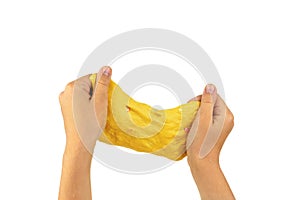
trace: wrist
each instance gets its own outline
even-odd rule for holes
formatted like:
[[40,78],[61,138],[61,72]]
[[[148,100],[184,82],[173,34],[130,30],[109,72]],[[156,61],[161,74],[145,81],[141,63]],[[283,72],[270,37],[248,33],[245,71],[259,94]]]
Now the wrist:
[[189,160],[189,162],[188,163],[192,172],[195,171],[200,175],[206,175],[207,173],[208,172],[213,169],[220,169],[220,167],[218,159],[204,158],[206,159],[197,159]]
[[222,174],[222,171],[218,162],[211,162],[207,160],[204,162],[200,162],[196,164],[198,165],[190,165],[190,169],[193,177],[200,193],[202,187],[203,188],[205,184],[206,185],[211,182],[214,177],[215,176],[219,176],[217,175]]
[[219,162],[219,156],[215,154],[215,156],[214,157],[211,153],[210,155],[204,158],[200,159],[198,155],[192,155],[188,156],[188,163],[192,174],[197,186],[201,185],[201,183],[206,182],[212,175],[212,174],[221,172],[221,170]]
[[81,142],[82,141],[71,141],[73,142],[67,141],[64,153],[64,160],[68,159],[66,160],[69,162],[76,163],[81,162],[81,164],[84,163],[90,164],[92,159],[92,155],[87,149]]
[[90,140],[87,139],[82,136],[82,137],[77,133],[72,132],[68,132],[66,135],[66,148],[65,146],[66,151],[70,151],[74,153],[82,153],[86,151],[88,154],[92,155],[94,150],[95,144],[96,146],[96,141]]
[[210,154],[203,158],[200,158],[199,154],[197,153],[189,153],[188,151],[188,155],[187,160],[189,165],[191,169],[194,168],[202,168],[206,169],[212,167],[219,167],[219,154],[214,152],[211,152]]

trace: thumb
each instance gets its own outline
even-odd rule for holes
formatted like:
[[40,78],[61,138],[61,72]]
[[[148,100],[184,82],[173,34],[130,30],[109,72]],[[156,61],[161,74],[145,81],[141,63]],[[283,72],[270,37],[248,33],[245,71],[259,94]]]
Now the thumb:
[[104,95],[104,96],[107,95],[108,88],[111,78],[112,71],[110,67],[109,66],[105,66],[101,68],[98,73],[97,76],[95,88],[95,92],[94,93],[97,98]]
[[97,75],[95,90],[92,99],[94,103],[95,112],[97,116],[98,120],[103,121],[100,119],[106,118],[107,113],[108,95],[108,89],[110,82],[111,78],[112,70],[110,67],[106,66],[100,69]]
[[203,92],[203,94],[201,100],[201,105],[199,109],[200,114],[200,118],[211,119],[213,118],[213,115],[214,105],[217,99],[217,92],[216,87],[212,84],[207,84]]
[[214,107],[217,97],[217,92],[216,87],[212,84],[208,84],[205,88],[202,95],[201,100],[201,104],[197,114],[190,130],[188,136],[188,140],[187,147],[190,151],[194,151],[198,153],[205,137],[212,123],[213,117]]

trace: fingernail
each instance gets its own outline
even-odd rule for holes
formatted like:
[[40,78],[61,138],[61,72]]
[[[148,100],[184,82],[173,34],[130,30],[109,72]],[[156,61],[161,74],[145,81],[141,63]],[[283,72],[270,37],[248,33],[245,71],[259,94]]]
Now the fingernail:
[[184,130],[187,134],[189,132],[189,128],[184,128]]
[[111,74],[111,70],[110,67],[105,67],[103,73],[103,75],[108,76]]
[[214,85],[210,84],[209,83],[206,87],[206,93],[213,94],[215,90],[215,89]]

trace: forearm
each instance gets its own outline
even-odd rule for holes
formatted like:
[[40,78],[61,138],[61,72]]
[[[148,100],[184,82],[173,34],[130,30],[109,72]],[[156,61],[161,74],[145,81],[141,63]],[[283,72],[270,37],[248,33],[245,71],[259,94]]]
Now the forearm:
[[193,176],[197,185],[202,200],[230,200],[235,199],[234,196],[220,167],[219,164],[215,163],[205,163],[205,164],[200,167],[202,168],[198,168],[194,170],[192,170]]
[[62,174],[61,179],[59,195],[59,200],[71,199],[82,200],[87,200],[92,199],[91,193],[90,174],[90,169],[92,156],[84,147],[80,142],[69,144],[67,144],[66,147],[63,158]]

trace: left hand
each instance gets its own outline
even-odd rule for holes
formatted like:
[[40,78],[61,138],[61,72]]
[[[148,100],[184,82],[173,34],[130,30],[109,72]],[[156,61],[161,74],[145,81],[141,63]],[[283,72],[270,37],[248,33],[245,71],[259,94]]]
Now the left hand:
[[97,79],[95,89],[91,95],[90,91],[92,91],[92,85],[88,75],[80,78],[67,84],[66,88],[59,96],[60,103],[64,121],[67,142],[67,146],[82,145],[92,154],[97,140],[105,127],[106,123],[107,112],[108,96],[108,87],[110,82],[112,69],[109,67],[102,67],[97,75]]

